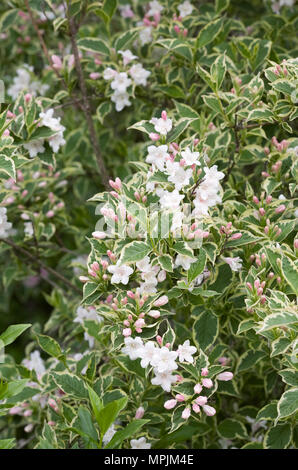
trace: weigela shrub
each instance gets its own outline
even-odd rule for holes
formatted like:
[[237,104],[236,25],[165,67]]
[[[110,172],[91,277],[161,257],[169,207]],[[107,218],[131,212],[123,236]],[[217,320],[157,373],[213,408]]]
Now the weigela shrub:
[[0,5],[0,25],[2,72],[0,86],[0,246],[1,266],[0,373],[0,448],[130,448],[134,449],[167,448],[297,448],[298,374],[297,249],[297,95],[298,73],[297,44],[297,8],[294,1],[141,1],[106,0],[102,2],[11,0]]

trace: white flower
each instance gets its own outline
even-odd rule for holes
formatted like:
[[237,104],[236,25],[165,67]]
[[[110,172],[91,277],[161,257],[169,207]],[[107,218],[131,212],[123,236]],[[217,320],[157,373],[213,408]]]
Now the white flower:
[[138,439],[132,439],[130,442],[132,450],[133,449],[149,449],[151,448],[151,444],[146,442],[146,441],[145,437],[142,437]]
[[31,237],[33,236],[34,232],[33,226],[32,222],[27,222],[25,223],[24,224],[24,232],[26,236]]
[[190,166],[194,164],[196,165],[200,165],[200,163],[198,160],[200,153],[198,152],[191,152],[190,148],[188,147],[187,146],[186,150],[181,152],[181,155],[183,159],[184,159],[187,166]]
[[183,18],[191,14],[193,10],[193,7],[189,0],[185,0],[183,3],[178,6],[179,13],[179,17],[180,16]]
[[126,264],[121,265],[119,261],[118,261],[116,265],[111,265],[108,267],[108,271],[113,274],[112,278],[111,279],[111,283],[116,284],[123,283],[121,284],[127,285],[129,280],[129,276],[133,273],[133,269],[129,266],[125,265]]
[[193,202],[195,207],[194,214],[197,217],[208,215],[208,208],[213,206],[216,204],[221,202],[221,197],[219,194],[221,187],[219,182],[225,175],[221,172],[217,172],[217,166],[215,165],[210,168],[204,166],[205,177],[196,190],[196,196]]
[[105,69],[103,73],[103,78],[106,80],[112,80],[116,76],[118,72],[115,70],[109,67]]
[[167,158],[169,158],[168,149],[167,145],[163,145],[157,146],[152,145],[147,148],[148,152],[148,154],[146,158],[146,162],[149,163],[153,164],[161,171],[165,170],[164,169],[164,165],[166,161]]
[[4,207],[0,207],[0,238],[5,238],[9,235],[9,231],[10,231],[12,227],[12,223],[8,222],[6,212],[7,214],[7,209]]
[[124,18],[131,18],[135,15],[134,14],[132,10],[130,5],[128,4],[124,4],[126,5],[119,5],[120,15]]
[[142,64],[135,64],[130,68],[129,72],[136,85],[140,85],[145,86],[147,85],[147,79],[151,73],[151,72],[143,68]]
[[193,262],[197,261],[193,258],[189,256],[181,254],[178,254],[175,261],[175,267],[177,267],[182,266],[184,270],[189,270],[190,267]]
[[60,124],[60,119],[62,118],[55,118],[53,117],[54,109],[50,108],[45,113],[41,112],[39,116],[41,120],[41,125],[48,127],[52,130],[56,132],[60,132],[66,129]]
[[113,423],[108,429],[104,435],[103,438],[103,443],[105,447],[111,440],[117,431],[116,432],[115,426]]
[[121,72],[116,74],[114,78],[114,79],[111,83],[111,88],[119,93],[125,93],[127,88],[130,86],[132,82],[130,78],[128,78],[128,76],[126,72]]
[[224,261],[226,261],[229,265],[232,271],[238,272],[239,271],[242,269],[242,262],[243,262],[241,258],[239,257],[231,258],[233,257],[223,257]]
[[184,195],[180,195],[177,189],[175,189],[175,190],[171,192],[164,190],[159,191],[158,194],[160,197],[160,201],[161,207],[165,209],[170,208],[174,211],[175,210],[179,208],[180,202],[184,199]]
[[155,354],[157,349],[154,342],[152,341],[148,341],[145,345],[140,351],[139,356],[142,360],[141,361],[141,366],[144,368],[148,366],[151,362]]
[[45,150],[44,144],[44,140],[43,139],[40,139],[36,140],[23,144],[24,148],[29,151],[29,154],[30,158],[34,158],[38,153],[43,153]]
[[152,118],[150,122],[154,124],[154,129],[155,127],[156,132],[162,135],[167,135],[167,133],[171,131],[172,127],[172,120],[168,118],[165,119],[161,118]]
[[78,323],[83,324],[84,320],[93,320],[99,322],[99,323],[103,321],[103,318],[99,315],[97,313],[95,308],[93,307],[89,307],[85,308],[81,306],[79,306],[76,311],[76,315],[74,319],[74,322]]
[[154,369],[155,377],[150,382],[154,385],[160,385],[163,389],[164,391],[169,392],[170,392],[172,383],[176,382],[176,376],[172,375],[171,371],[166,371],[161,373],[156,370],[158,369]]
[[131,360],[134,360],[140,357],[140,354],[144,347],[142,339],[139,337],[134,338],[130,337],[126,337],[124,340],[125,345],[121,350],[123,354],[128,355]]
[[65,129],[62,125],[63,129],[53,136],[49,137],[48,142],[54,153],[57,153],[61,145],[62,147],[66,142],[64,138],[63,137],[63,132]]
[[129,96],[126,92],[120,93],[122,92],[115,91],[115,92],[111,97],[111,102],[112,100],[115,104],[116,111],[118,112],[122,111],[125,106],[130,106],[131,104],[131,102],[129,100]]
[[25,64],[17,70],[17,76],[13,80],[13,84],[8,88],[7,92],[9,96],[16,100],[20,92],[25,91],[35,96],[39,94],[40,96],[45,94],[45,93],[49,88],[49,86],[38,81],[37,80],[33,81],[31,77],[31,73],[33,72],[33,68]]
[[148,255],[141,260],[137,262],[136,261],[136,266],[140,271],[145,272],[150,272],[152,268],[151,269],[150,259]]
[[156,0],[154,0],[149,2],[149,9],[147,13],[148,16],[151,16],[160,15],[161,11],[165,8]]
[[123,61],[124,66],[125,66],[133,60],[138,58],[136,57],[138,56],[133,55],[131,51],[127,49],[127,50],[124,51],[120,50],[117,52],[122,55]]
[[174,162],[168,161],[167,164],[167,172],[171,174],[168,178],[168,181],[174,183],[175,185],[175,189],[180,190],[185,186],[189,184],[190,179],[192,175],[192,169],[189,169],[185,170],[178,162]]
[[190,342],[191,341],[187,340],[182,344],[184,345],[179,345],[178,349],[179,361],[181,362],[185,361],[186,362],[193,363],[194,359],[192,356],[197,350],[197,348],[193,346],[190,346]]
[[38,378],[41,378],[42,376],[46,371],[46,369],[44,365],[44,361],[42,359],[38,350],[34,350],[30,355],[30,359],[25,359],[22,361],[26,368],[32,371],[33,369],[36,373]]
[[147,26],[147,27],[142,28],[139,34],[139,38],[142,46],[151,42],[152,40],[152,28],[151,26]]
[[177,365],[175,361],[177,359],[178,353],[175,351],[171,351],[166,347],[159,348],[161,349],[156,348],[156,350],[152,360],[151,359],[151,364],[155,367],[157,372],[162,373],[167,371],[171,371],[177,369]]

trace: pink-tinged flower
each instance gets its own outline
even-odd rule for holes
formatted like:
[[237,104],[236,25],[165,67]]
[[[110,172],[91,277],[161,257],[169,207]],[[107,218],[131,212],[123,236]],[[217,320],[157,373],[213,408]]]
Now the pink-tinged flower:
[[198,405],[203,406],[207,403],[207,397],[205,396],[200,396],[196,398],[195,401]]
[[208,368],[204,367],[206,368],[202,368],[201,373],[201,375],[205,377],[209,375],[207,374],[209,373]]
[[142,406],[140,407],[136,410],[135,419],[141,419],[144,415],[145,411],[143,407]]
[[233,379],[233,373],[229,372],[222,372],[224,373],[220,373],[217,377],[216,376],[217,380],[224,381],[228,381]]
[[212,380],[208,378],[204,378],[203,380],[202,378],[202,384],[204,387],[210,389],[208,388],[212,388],[213,384]]
[[217,413],[216,412],[215,408],[212,407],[208,405],[204,405],[203,408],[203,410],[207,416],[213,416]]
[[294,249],[297,250],[298,250],[298,239],[295,239],[294,242]]
[[241,258],[239,257],[231,258],[233,257],[223,257],[224,261],[228,263],[232,271],[238,272],[239,271],[242,269],[242,262],[243,262]]
[[189,407],[186,407],[183,411],[181,417],[186,420],[190,417],[191,411]]
[[194,387],[194,391],[196,394],[200,394],[202,390],[203,387],[202,386],[200,383],[196,384]]
[[157,310],[150,310],[148,313],[149,316],[155,319],[159,318],[160,316],[160,312]]
[[48,404],[57,414],[59,411],[59,409],[57,404],[55,400],[51,398],[49,398],[48,403]]
[[21,406],[15,406],[13,407],[9,410],[9,414],[12,415],[17,415],[22,414],[23,410]]
[[172,409],[176,406],[177,402],[177,400],[173,399],[169,399],[171,400],[167,400],[164,404],[164,408],[168,410]]

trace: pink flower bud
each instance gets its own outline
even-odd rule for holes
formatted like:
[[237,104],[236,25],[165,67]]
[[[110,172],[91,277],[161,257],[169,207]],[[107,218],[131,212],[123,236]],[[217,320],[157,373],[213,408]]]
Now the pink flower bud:
[[179,402],[184,402],[185,400],[185,396],[182,394],[177,394],[176,396],[176,400]]
[[102,239],[106,238],[106,233],[101,231],[94,231],[96,232],[92,232],[93,239],[94,238],[98,239]]
[[26,410],[24,413],[24,417],[30,417],[32,415],[33,411],[30,409]]
[[158,299],[155,301],[153,305],[156,307],[160,307],[167,304],[168,302],[168,297],[165,295],[162,296]]
[[135,419],[141,419],[144,415],[145,411],[143,407],[142,406],[140,407],[136,410]]
[[26,93],[24,96],[25,102],[28,103],[29,103],[32,98],[32,95],[30,93]]
[[204,405],[203,408],[203,410],[207,416],[213,416],[217,413],[216,412],[215,408],[212,407],[208,405]]
[[122,331],[124,337],[128,337],[131,336],[132,332],[131,328],[127,328],[123,329],[123,333]]
[[194,403],[192,406],[192,408],[195,413],[199,413],[200,411],[200,406],[198,404]]
[[143,328],[145,326],[145,322],[143,318],[139,318],[134,324],[135,327],[138,328]]
[[298,250],[298,239],[295,239],[294,242],[294,249],[297,250]]
[[181,415],[182,418],[186,420],[190,417],[191,411],[189,407],[186,407],[183,411]]
[[149,138],[153,141],[158,141],[160,139],[160,135],[156,133],[153,133],[153,132],[149,134]]
[[281,205],[275,209],[275,213],[278,214],[279,214],[285,211],[286,207],[286,206],[282,204],[283,205]]
[[167,120],[167,113],[164,109],[161,114],[161,118],[164,120]]
[[233,379],[233,373],[229,372],[225,372],[218,374],[219,375],[215,378],[218,380],[221,381],[228,381]]
[[99,79],[98,78],[102,75],[98,72],[94,72],[90,73],[89,77],[93,80]]
[[149,316],[155,319],[159,318],[160,316],[160,312],[157,310],[150,310],[148,313]]
[[204,387],[210,389],[208,388],[212,388],[213,384],[212,380],[207,378],[203,378],[205,379],[202,379],[202,384]]
[[260,208],[259,210],[259,214],[262,216],[266,215],[265,214],[265,209],[264,208]]
[[48,218],[51,218],[55,216],[53,215],[55,215],[53,210],[49,210],[46,214],[47,219]]
[[167,400],[164,404],[164,408],[168,410],[172,409],[176,406],[177,402],[177,400],[173,399],[169,399],[171,400]]
[[10,415],[14,415],[21,414],[23,411],[21,406],[16,406],[12,407],[9,411],[9,413]]
[[59,56],[55,55],[53,55],[51,56],[53,67],[57,70],[61,70],[63,65],[61,60]]
[[156,340],[160,346],[161,344],[162,346],[162,337],[159,335],[156,336]]
[[135,294],[131,291],[127,291],[127,296],[132,299],[135,299]]
[[194,387],[194,391],[196,394],[200,394],[202,390],[203,387],[202,386],[200,383],[196,384]]
[[259,204],[260,203],[259,199],[255,196],[253,196],[253,201],[255,204]]
[[234,234],[230,237],[230,240],[236,240],[241,238],[242,237],[242,233],[239,232]]
[[57,404],[55,400],[51,398],[49,398],[48,403],[48,404],[57,414],[59,411],[59,409]]
[[195,401],[198,405],[203,406],[207,403],[208,398],[205,396],[200,396],[196,398]]
[[201,375],[205,377],[208,376],[209,370],[208,372],[208,368],[204,367],[206,368],[202,368],[201,371]]
[[252,284],[249,282],[247,282],[246,285],[251,291],[252,289]]

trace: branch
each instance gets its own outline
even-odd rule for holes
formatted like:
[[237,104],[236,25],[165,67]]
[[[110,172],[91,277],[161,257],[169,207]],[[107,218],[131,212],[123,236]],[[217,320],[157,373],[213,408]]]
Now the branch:
[[87,90],[85,81],[80,61],[78,49],[76,39],[77,27],[75,24],[74,19],[70,16],[68,8],[67,12],[67,16],[69,25],[69,30],[71,43],[75,61],[75,66],[78,77],[79,85],[83,101],[82,106],[85,116],[90,136],[91,142],[103,183],[106,188],[109,188],[108,182],[109,178],[99,147],[91,112],[90,102],[87,94]]
[[66,278],[61,274],[45,264],[35,256],[25,249],[17,245],[12,241],[8,239],[3,239],[0,240],[2,241],[13,248],[14,250],[18,251],[28,258],[29,259],[35,264],[37,264],[46,271],[54,276],[61,281],[66,285],[81,295],[82,293],[80,289],[73,284]]

